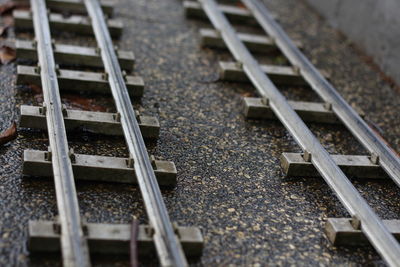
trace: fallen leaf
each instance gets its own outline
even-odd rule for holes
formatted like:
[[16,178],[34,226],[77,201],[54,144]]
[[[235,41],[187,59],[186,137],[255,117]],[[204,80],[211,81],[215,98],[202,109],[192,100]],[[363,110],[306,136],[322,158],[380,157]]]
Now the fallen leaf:
[[[106,112],[107,108],[98,104],[96,104],[96,100],[91,98],[87,98],[80,95],[70,94],[63,94],[62,96],[62,100],[63,104],[65,104],[67,108],[71,108],[81,110],[95,111]],[[42,89],[40,86],[32,84],[27,85],[29,86],[34,94],[34,96],[33,96],[35,100],[38,104],[43,103],[43,94]]]
[[255,93],[251,92],[245,92],[240,94],[242,95],[240,96],[245,97],[254,97],[257,95]]
[[17,138],[17,127],[15,122],[13,122],[13,124],[6,130],[0,134],[0,145],[6,144],[7,143]]
[[0,47],[0,60],[2,64],[7,64],[13,61],[16,57],[16,53],[15,49],[8,46],[2,45],[4,46]]
[[[96,104],[94,99],[87,98],[77,95],[67,94],[62,96],[62,101],[65,106],[70,109],[84,110],[91,111],[106,112],[107,108],[104,107],[97,104]],[[44,99],[43,100],[43,95],[41,92],[41,88],[37,86],[33,85],[29,86],[34,90],[39,90],[34,96],[35,101],[39,104],[43,103]],[[37,88],[38,89],[33,89],[33,88]]]
[[105,112],[106,108],[102,106],[96,104],[94,99],[87,98],[77,95],[67,94],[69,95],[63,95],[62,100],[63,98],[63,103],[68,107],[82,110],[95,111]]
[[32,84],[31,84],[29,85],[28,85],[35,94],[42,94],[42,88],[40,86]]
[[5,32],[6,33],[8,28],[10,27],[7,26],[1,26],[0,29],[0,36],[5,36]]
[[17,2],[13,1],[9,1],[5,3],[0,5],[0,15],[8,14],[12,12],[15,9],[25,9],[23,10],[29,9],[29,5],[28,3],[24,3],[19,1]]
[[236,5],[237,7],[241,8],[246,9],[246,6],[241,2],[237,2]]
[[11,12],[15,7],[16,9],[17,4],[13,1],[9,1],[1,5],[0,6],[0,15],[2,15],[8,12]]

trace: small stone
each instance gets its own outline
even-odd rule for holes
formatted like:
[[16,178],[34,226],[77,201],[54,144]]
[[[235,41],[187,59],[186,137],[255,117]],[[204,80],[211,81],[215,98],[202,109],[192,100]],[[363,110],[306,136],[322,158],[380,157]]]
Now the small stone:
[[238,238],[243,239],[245,235],[243,232],[240,231],[238,232],[237,233]]
[[327,133],[325,137],[326,141],[330,142],[333,142],[333,135],[329,133],[328,134]]

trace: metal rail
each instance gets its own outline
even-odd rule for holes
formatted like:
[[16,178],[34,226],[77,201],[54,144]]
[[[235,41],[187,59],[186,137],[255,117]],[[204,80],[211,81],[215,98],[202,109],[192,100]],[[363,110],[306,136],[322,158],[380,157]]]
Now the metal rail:
[[90,261],[88,251],[87,243],[83,233],[74,179],[69,152],[67,138],[65,129],[55,63],[45,0],[31,0],[30,2],[33,15],[34,29],[37,42],[39,67],[43,92],[50,147],[51,149],[51,156],[59,217],[61,228],[61,242],[63,261],[63,266],[90,266]]
[[269,100],[269,105],[279,119],[288,130],[303,150],[312,154],[311,161],[328,184],[351,215],[357,218],[361,223],[362,230],[378,252],[389,265],[394,266],[400,266],[399,256],[400,254],[400,246],[399,244],[366,202],[335,163],[327,152],[289,104],[285,98],[279,91],[271,81],[264,73],[257,62],[239,38],[232,26],[219,9],[214,0],[200,0],[201,3],[207,15],[216,29],[220,31],[222,37],[235,59],[241,63],[245,72],[261,96]]
[[398,186],[400,186],[400,159],[388,146],[380,137],[376,135],[368,125],[336,91],[334,87],[321,75],[313,65],[293,43],[280,26],[274,20],[270,13],[264,5],[255,0],[242,0],[253,14],[255,18],[268,35],[274,39],[278,47],[287,58],[293,66],[297,67],[304,78],[324,101],[332,104],[332,108],[334,112],[343,123],[350,131],[363,145],[371,154],[375,154],[379,156],[379,163],[382,167]]
[[162,266],[188,266],[181,245],[176,236],[169,218],[149,157],[146,147],[141,134],[125,83],[123,76],[105,20],[103,12],[97,0],[84,0],[85,5],[91,19],[93,28],[101,53],[105,69],[107,73],[112,93],[117,109],[120,114],[123,131],[129,151],[134,161],[134,167],[146,210],[150,223],[154,230],[154,235],[153,237],[160,261]]

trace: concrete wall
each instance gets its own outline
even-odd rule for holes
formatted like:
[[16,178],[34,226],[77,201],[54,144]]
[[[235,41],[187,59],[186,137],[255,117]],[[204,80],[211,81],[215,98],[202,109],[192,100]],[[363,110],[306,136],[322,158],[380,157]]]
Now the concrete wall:
[[329,21],[332,26],[338,29],[349,37],[355,43],[366,50],[367,53],[374,58],[375,62],[381,67],[384,72],[400,84],[400,0],[306,0],[322,15]]

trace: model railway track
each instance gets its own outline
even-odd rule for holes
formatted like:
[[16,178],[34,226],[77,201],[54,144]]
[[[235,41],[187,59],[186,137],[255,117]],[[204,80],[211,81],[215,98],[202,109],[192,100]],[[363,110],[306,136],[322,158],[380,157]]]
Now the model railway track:
[[[183,1],[187,17],[208,19],[215,28],[200,30],[203,45],[212,47],[229,49],[236,62],[220,62],[221,81],[250,81],[258,92],[260,98],[244,98],[246,117],[255,119],[278,118],[290,133],[304,153],[284,153],[281,160],[284,171],[289,176],[322,176],[353,218],[328,218],[326,229],[328,238],[335,244],[353,244],[368,240],[389,266],[400,266],[400,245],[393,235],[400,236],[400,221],[382,221],[375,213],[345,175],[358,176],[364,178],[389,177],[400,187],[400,159],[350,106],[292,42],[263,4],[256,0],[234,1],[240,5],[224,5],[216,3],[215,0],[201,0],[197,1]],[[303,121],[344,124],[369,152],[371,156],[330,155],[320,143]],[[277,84],[308,84],[322,99],[323,103],[288,101],[277,88]],[[292,66],[272,66],[259,64],[252,52],[266,52],[279,49]],[[238,33],[234,27],[234,23],[249,23],[263,29],[266,35],[257,35],[246,33]]]
[[[187,266],[186,256],[198,256],[202,249],[202,234],[196,227],[175,227],[171,222],[159,188],[159,184],[172,186],[176,181],[176,169],[172,162],[158,161],[149,156],[143,138],[157,138],[159,130],[157,118],[139,115],[133,108],[130,97],[141,97],[144,85],[142,78],[128,75],[124,71],[132,71],[134,59],[132,52],[116,51],[110,36],[118,37],[122,30],[122,25],[119,21],[105,18],[104,13],[111,17],[112,11],[112,2],[92,0],[30,0],[31,12],[19,11],[14,12],[17,30],[34,29],[35,41],[20,40],[16,42],[17,54],[19,58],[38,62],[38,67],[18,66],[17,84],[35,84],[42,87],[44,98],[43,107],[22,106],[20,127],[47,129],[50,143],[49,151],[40,151],[28,150],[24,151],[23,175],[36,176],[54,176],[59,221],[29,221],[30,251],[62,251],[63,266],[90,266],[90,253],[129,254],[129,246],[136,246],[134,238],[139,242],[140,251],[145,253],[155,249],[161,266]],[[75,179],[93,180],[138,184],[150,225],[139,226],[138,231],[129,225],[94,224],[88,223],[81,216],[75,186]],[[81,127],[100,134],[124,136],[130,156],[129,158],[119,158],[91,155],[75,154],[68,146],[67,131]],[[60,90],[75,90],[109,94],[113,97],[117,112],[113,113],[82,111],[67,109],[63,106],[60,94]],[[52,38],[52,30],[94,35],[98,47],[81,47],[56,43]],[[103,73],[58,68],[58,64],[67,65],[84,65],[88,67],[105,68]],[[53,12],[58,10],[67,11],[75,14],[68,17]],[[48,15],[47,7],[52,11]]]

